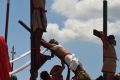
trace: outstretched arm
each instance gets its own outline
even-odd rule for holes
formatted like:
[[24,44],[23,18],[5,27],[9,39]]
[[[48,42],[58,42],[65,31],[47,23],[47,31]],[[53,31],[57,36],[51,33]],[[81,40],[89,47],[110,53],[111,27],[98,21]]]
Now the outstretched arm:
[[45,47],[46,48],[51,49],[54,45],[55,47],[55,45],[48,42],[42,39],[41,41],[41,45]]
[[100,32],[100,37],[102,41],[104,46],[107,46],[109,43],[107,37],[108,36],[104,36],[106,35],[101,31]]
[[101,31],[99,31],[95,29],[93,30],[93,34],[101,39],[103,43],[103,45],[107,46],[109,43],[108,44],[108,39],[106,35],[105,37],[105,34]]

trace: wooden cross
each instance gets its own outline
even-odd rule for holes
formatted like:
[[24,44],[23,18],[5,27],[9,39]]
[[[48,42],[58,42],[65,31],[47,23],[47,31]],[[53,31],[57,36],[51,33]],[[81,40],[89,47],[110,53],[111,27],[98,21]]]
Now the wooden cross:
[[[14,56],[16,52],[15,53],[14,45],[12,48],[11,54],[12,52],[12,60],[14,60]],[[14,64],[14,63],[11,63],[12,70],[13,72]]]
[[[103,0],[103,32],[106,37],[107,37],[107,0]],[[98,38],[100,36],[99,31],[98,32],[95,28],[93,31],[93,35],[97,36]]]

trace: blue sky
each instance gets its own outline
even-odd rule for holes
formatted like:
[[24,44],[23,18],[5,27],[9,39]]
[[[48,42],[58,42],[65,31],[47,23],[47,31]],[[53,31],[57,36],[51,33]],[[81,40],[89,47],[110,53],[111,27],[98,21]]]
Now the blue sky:
[[[48,39],[54,38],[60,42],[64,47],[74,53],[78,58],[92,78],[94,79],[103,73],[101,73],[102,63],[102,43],[99,38],[94,37],[92,31],[94,29],[102,30],[102,1],[100,0],[46,0],[47,17],[48,21],[47,33],[43,34],[43,38]],[[9,28],[8,41],[9,53],[12,49],[13,44],[15,47],[16,53],[15,57],[16,57],[29,50],[30,48],[30,34],[18,23],[18,19],[24,21],[29,27],[30,25],[30,17],[29,0],[10,0],[10,9]],[[116,50],[118,57],[119,60],[120,58],[120,53],[119,55],[120,49],[120,21],[120,1],[118,0],[109,0],[108,7],[109,5],[108,30],[108,34],[114,34],[116,37],[117,43]],[[6,8],[6,0],[0,0],[0,35],[4,35],[5,22]],[[47,62],[39,71],[40,72],[43,70],[48,70],[48,73],[52,66],[56,64],[60,64],[60,60],[56,57],[52,59],[52,60]],[[30,68],[28,68],[23,71],[19,73],[16,74],[19,79],[17,80],[28,80],[30,75],[29,72]],[[17,68],[24,64],[30,59],[30,56],[28,56],[23,59],[19,61],[14,63],[14,68]],[[118,63],[117,72],[120,72],[120,61],[116,62]],[[66,74],[66,69],[63,74],[65,78]],[[46,53],[49,54],[49,53],[50,52]],[[10,52],[10,56],[11,56],[11,54]]]

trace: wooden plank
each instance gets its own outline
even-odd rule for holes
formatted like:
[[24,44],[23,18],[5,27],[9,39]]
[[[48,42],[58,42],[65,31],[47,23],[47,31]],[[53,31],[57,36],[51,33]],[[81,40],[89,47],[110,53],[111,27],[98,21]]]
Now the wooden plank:
[[103,3],[103,31],[106,37],[107,35],[107,0],[104,0]]
[[[34,66],[35,62],[34,64],[35,61],[34,60],[34,53],[35,53],[33,49],[35,45],[34,41],[35,43],[34,39],[34,35],[33,32],[31,32],[31,67],[30,71],[31,77],[30,75],[30,80],[37,80],[33,78],[35,77],[33,76],[35,67]],[[34,31],[33,30],[32,21],[33,7],[33,0],[30,0],[30,21],[31,31]]]
[[32,30],[31,35],[31,71],[30,69],[31,73],[30,71],[31,75],[31,79],[30,77],[31,80],[36,80],[37,76],[38,69],[37,64],[38,66],[37,62],[38,64],[36,57],[38,53],[37,52],[39,51],[41,44],[40,46],[40,41],[42,37],[43,32],[45,32],[44,29],[46,29],[46,26],[42,25],[44,24],[42,20],[45,20],[43,18],[45,17],[41,14],[43,9],[45,8],[45,5],[41,3],[45,3],[45,0],[32,0],[30,1],[31,7],[31,12],[30,10],[31,16],[31,32]]
[[31,33],[31,30],[23,21],[19,20],[18,22],[28,31]]

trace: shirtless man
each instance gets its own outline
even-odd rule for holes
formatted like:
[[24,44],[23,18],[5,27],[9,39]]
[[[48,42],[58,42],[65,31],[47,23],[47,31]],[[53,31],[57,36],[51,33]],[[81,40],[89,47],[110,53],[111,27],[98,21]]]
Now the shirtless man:
[[73,71],[75,75],[74,80],[90,80],[90,78],[88,74],[86,73],[78,59],[70,52],[66,49],[64,48],[60,45],[59,44],[56,40],[52,39],[50,42],[44,41],[46,40],[41,40],[41,45],[51,50],[53,53],[54,54],[61,60],[63,60],[65,64],[67,64],[72,71]]
[[102,40],[103,44],[103,67],[102,68],[103,76],[105,79],[106,80],[114,80],[114,76],[116,71],[116,62],[117,58],[116,53],[114,46],[116,45],[116,41],[114,35],[105,36],[105,34],[101,31],[97,31],[96,29],[97,34],[98,32],[98,37]]

